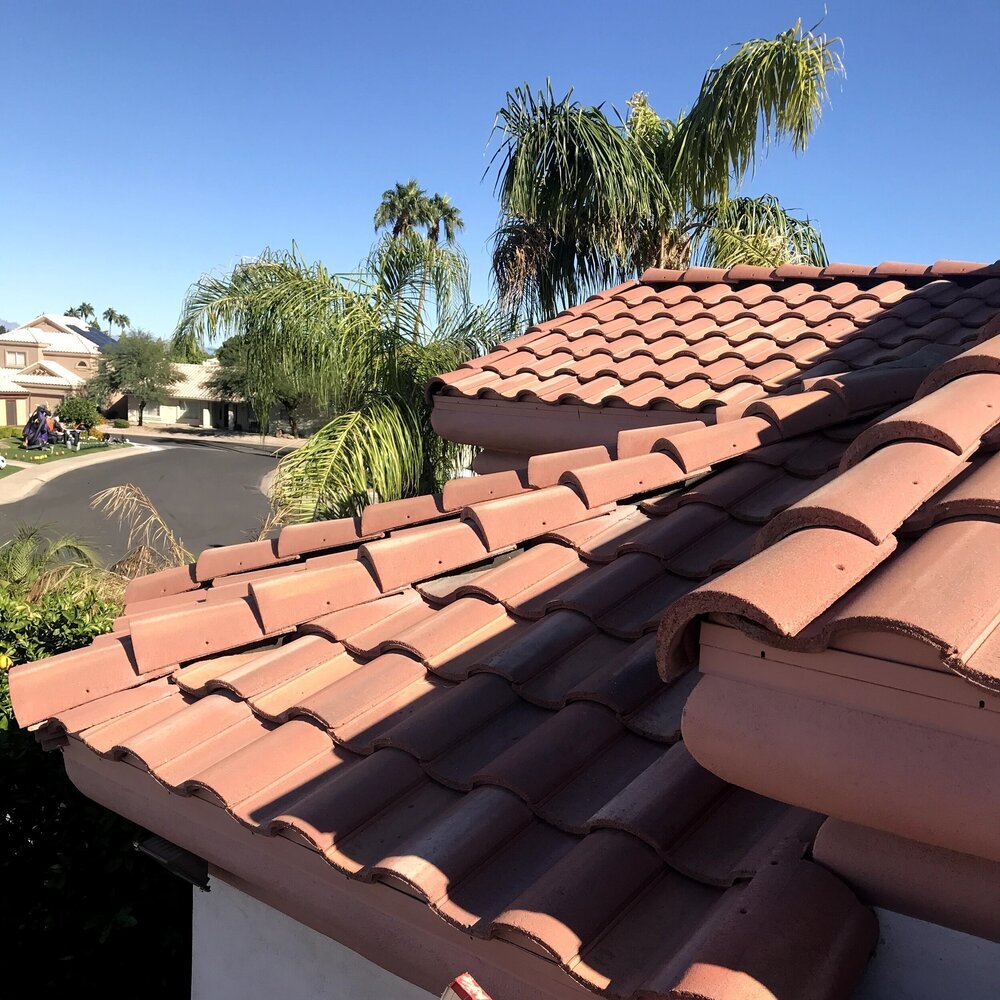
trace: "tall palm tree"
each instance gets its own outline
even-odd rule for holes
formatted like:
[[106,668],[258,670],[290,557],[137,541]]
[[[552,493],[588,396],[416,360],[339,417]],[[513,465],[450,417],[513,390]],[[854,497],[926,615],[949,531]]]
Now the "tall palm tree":
[[102,313],[102,318],[107,322],[109,334],[113,325],[118,322],[119,315],[115,309],[109,307]]
[[464,230],[465,226],[459,210],[451,201],[448,195],[435,194],[428,201],[428,208],[427,239],[433,246],[439,242],[442,226],[444,230],[445,239],[448,244],[453,244],[456,239],[457,231]]
[[119,326],[120,335],[125,333],[126,329],[130,327],[131,323],[130,318],[126,315],[122,313],[118,313],[116,316],[116,321]]
[[694,261],[722,266],[734,263],[826,262],[820,234],[808,219],[794,218],[770,195],[758,199],[734,196],[758,159],[774,143],[787,140],[797,153],[805,150],[827,100],[827,78],[843,72],[839,40],[803,30],[799,23],[772,39],[756,39],[743,43],[728,60],[710,69],[691,108],[672,119],[660,118],[641,92],[631,97],[626,118],[612,121],[600,107],[579,105],[570,93],[556,99],[549,84],[537,94],[525,87],[510,92],[493,125],[500,144],[493,158],[501,215],[494,237],[493,270],[501,298],[532,317],[553,312],[595,290],[632,277],[648,266],[683,267]]
[[[272,504],[288,520],[304,520],[358,513],[372,498],[387,500],[434,491],[461,466],[467,450],[437,437],[430,424],[431,408],[423,390],[428,378],[489,350],[513,332],[513,317],[494,306],[476,306],[469,299],[467,263],[460,252],[439,247],[430,256],[424,238],[410,232],[407,239],[385,235],[358,270],[350,274],[332,274],[320,263],[308,264],[296,252],[270,253],[240,264],[225,278],[205,275],[190,289],[174,339],[178,341],[240,335],[245,353],[245,391],[263,423],[278,398],[280,373],[293,363],[308,373],[317,404],[332,418],[306,444],[281,460],[272,489]],[[434,327],[423,327],[416,318],[421,286],[426,276],[438,305]]]
[[397,238],[409,234],[417,225],[426,225],[430,223],[430,204],[425,192],[414,178],[404,184],[397,182],[394,187],[385,191],[373,218],[376,231],[391,224],[393,237]]
[[96,318],[96,315],[93,307],[90,303],[84,302],[77,306],[74,314],[86,320],[92,320]]

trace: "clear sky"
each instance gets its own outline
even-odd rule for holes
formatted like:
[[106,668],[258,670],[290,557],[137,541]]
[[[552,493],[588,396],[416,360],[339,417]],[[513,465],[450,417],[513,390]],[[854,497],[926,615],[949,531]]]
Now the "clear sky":
[[[572,85],[583,102],[623,105],[634,90],[646,90],[659,113],[671,116],[691,102],[706,69],[725,46],[755,36],[772,36],[801,17],[809,25],[823,14],[819,2],[612,3],[497,0],[321,3],[244,0],[0,0],[0,143],[0,318],[21,321],[86,300],[102,311],[108,304],[159,336],[171,333],[186,288],[201,272],[227,269],[242,256],[297,242],[303,254],[339,271],[353,267],[373,241],[372,214],[384,188],[413,176],[430,190],[449,194],[464,214],[475,292],[488,295],[488,239],[497,215],[491,182],[482,180],[491,123],[507,89],[526,81],[537,87],[549,75],[558,90]],[[1000,258],[1000,71],[997,57],[1000,11],[998,0],[830,0],[824,30],[844,38],[847,80],[834,83],[832,103],[808,152],[800,158],[781,150],[759,168],[749,190],[772,193],[819,221],[832,259],[856,261]]]

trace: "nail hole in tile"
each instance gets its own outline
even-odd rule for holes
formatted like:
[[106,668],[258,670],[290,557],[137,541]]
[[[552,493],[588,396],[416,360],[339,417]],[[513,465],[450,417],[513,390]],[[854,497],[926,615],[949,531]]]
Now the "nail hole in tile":
[[979,709],[984,709],[985,707],[985,702],[984,700],[980,700],[978,704]]
[[747,913],[748,912],[746,908],[741,907],[738,912],[742,915],[746,915]]
[[766,651],[761,649],[760,654],[760,658],[766,658]]
[[837,563],[839,564],[836,564],[836,569],[839,571],[844,571],[846,567],[842,564]]

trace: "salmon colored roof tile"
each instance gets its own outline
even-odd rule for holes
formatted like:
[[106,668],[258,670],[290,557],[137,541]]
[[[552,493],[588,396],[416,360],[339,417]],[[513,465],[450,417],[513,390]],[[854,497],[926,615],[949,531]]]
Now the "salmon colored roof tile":
[[[900,635],[924,644],[938,667],[1000,692],[1000,602],[994,585],[1000,486],[991,436],[1000,420],[994,341],[967,349],[895,355],[873,368],[846,367],[764,395],[731,420],[626,430],[613,450],[603,445],[538,456],[522,471],[453,480],[436,496],[372,505],[359,518],[282,529],[275,540],[209,551],[191,568],[167,571],[131,585],[117,632],[90,647],[12,669],[9,683],[18,720],[101,768],[112,800],[122,774],[170,804],[196,793],[226,823],[249,827],[264,846],[280,840],[323,861],[331,877],[404,887],[472,942],[504,937],[548,956],[587,989],[614,997],[788,993],[830,998],[849,994],[877,937],[874,918],[838,879],[805,858],[821,818],[727,784],[694,761],[680,739],[681,713],[698,675],[692,671],[699,621],[713,615],[767,643],[823,650],[839,635],[865,630]],[[666,288],[657,274],[587,304],[587,318],[570,312],[559,328],[599,330],[614,304],[670,310],[688,303],[698,316],[726,305],[753,312],[762,339],[786,288],[805,306],[803,284],[848,306],[892,295],[897,282],[926,305],[959,303],[983,276],[942,265],[940,269],[689,270]],[[701,374],[664,387],[657,403],[719,401],[710,380],[696,356],[673,354]],[[806,334],[754,360],[755,369],[801,361],[817,347]],[[207,852],[211,825],[179,828],[184,847]],[[707,360],[721,347],[717,331],[684,344]],[[602,392],[625,381],[595,374],[580,390]],[[627,359],[631,376],[660,361],[637,351]]]

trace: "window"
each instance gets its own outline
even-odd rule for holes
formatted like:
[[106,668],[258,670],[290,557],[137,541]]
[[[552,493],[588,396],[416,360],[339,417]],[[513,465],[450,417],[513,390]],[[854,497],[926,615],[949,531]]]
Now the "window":
[[87,361],[83,360],[79,361],[78,360],[77,367],[80,368],[88,368],[89,366]]
[[14,367],[21,368],[25,367],[27,363],[26,358],[26,353],[22,351],[7,351],[5,363],[7,367]]

